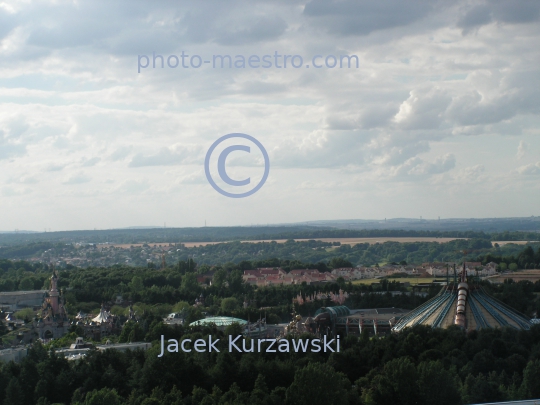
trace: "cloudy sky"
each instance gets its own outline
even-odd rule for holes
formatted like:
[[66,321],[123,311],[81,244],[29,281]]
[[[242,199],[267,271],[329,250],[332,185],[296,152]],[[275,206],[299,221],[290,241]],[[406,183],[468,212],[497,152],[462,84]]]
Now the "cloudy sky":
[[[356,0],[196,1],[0,1],[0,230],[85,229],[159,225],[181,226],[236,225],[294,222],[325,219],[416,217],[491,217],[540,215],[540,2],[527,0],[449,1]],[[270,158],[270,175],[261,190],[246,198],[226,198],[212,188],[205,177],[204,164],[207,149],[221,136],[231,133],[247,133],[263,144]],[[167,66],[168,56],[183,54],[212,60],[213,55],[302,55],[302,68],[212,68],[211,64],[187,68]],[[254,185],[261,176],[263,157],[252,144],[252,153],[233,151],[226,161],[227,173],[235,180],[250,177]],[[358,55],[359,66],[307,68],[314,56]],[[150,55],[148,68],[137,70],[141,55]],[[152,68],[152,53],[164,56],[165,66],[156,58],[156,68]],[[210,166],[217,174],[217,157]]]

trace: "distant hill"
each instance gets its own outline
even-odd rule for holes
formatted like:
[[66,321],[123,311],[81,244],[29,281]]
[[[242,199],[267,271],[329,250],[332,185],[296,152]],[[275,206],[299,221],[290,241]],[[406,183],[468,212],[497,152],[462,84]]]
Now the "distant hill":
[[364,220],[360,219],[340,220],[330,220],[310,221],[307,223],[297,223],[293,225],[306,225],[354,230],[359,229],[365,230],[372,229],[386,230],[391,229],[426,231],[467,231],[496,232],[513,231],[540,232],[540,216],[533,216],[529,217],[501,218],[460,218],[438,219],[422,219],[400,218],[377,220]]
[[338,237],[453,237],[476,238],[495,240],[540,240],[540,217],[521,218],[449,219],[434,220],[414,219],[363,220],[359,219],[345,220],[312,221],[305,223],[285,224],[265,226],[178,228],[148,227],[134,227],[105,230],[87,230],[48,232],[38,232],[24,231],[0,233],[0,247],[42,242],[57,243],[98,243],[195,242],[230,241],[252,239],[281,239],[304,238],[308,239]]

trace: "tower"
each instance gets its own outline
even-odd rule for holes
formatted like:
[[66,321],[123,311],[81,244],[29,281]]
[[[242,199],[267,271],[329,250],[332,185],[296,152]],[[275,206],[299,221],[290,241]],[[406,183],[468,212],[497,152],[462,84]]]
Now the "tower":
[[39,338],[44,339],[59,338],[63,336],[68,332],[69,326],[69,320],[64,305],[64,300],[58,289],[59,276],[54,269],[50,279],[51,281],[50,289],[44,299],[39,318],[32,324],[37,331]]
[[49,301],[51,305],[53,312],[53,313],[57,313],[59,309],[59,294],[57,285],[58,283],[58,277],[56,271],[53,271],[53,274],[50,279],[51,281],[51,285],[49,293],[49,297],[50,297]]

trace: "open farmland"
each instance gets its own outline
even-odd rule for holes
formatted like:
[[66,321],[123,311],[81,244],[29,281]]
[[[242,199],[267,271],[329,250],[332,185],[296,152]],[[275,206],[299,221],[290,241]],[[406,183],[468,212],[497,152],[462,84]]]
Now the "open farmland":
[[[365,243],[372,244],[390,242],[408,243],[415,242],[432,242],[445,243],[459,239],[467,239],[465,238],[444,238],[422,237],[380,237],[376,238],[317,238],[318,241],[333,243],[338,242],[344,245],[350,245],[352,246]],[[212,245],[222,243],[228,243],[233,241],[220,241],[218,242],[183,242],[182,244],[189,248],[194,247]],[[264,240],[243,240],[242,243],[254,243],[267,242],[285,243],[288,239],[266,239]],[[109,244],[106,246],[111,246],[123,248],[128,248],[131,246],[143,246],[142,242],[137,244]],[[151,246],[168,247],[170,243],[147,243]],[[313,239],[293,239],[298,242],[311,240]]]
[[[369,285],[374,283],[378,283],[385,279],[390,282],[390,281],[394,281],[405,283],[403,282],[407,282],[412,285],[429,283],[433,282],[434,278],[429,277],[429,278],[424,277],[414,278],[400,277],[402,278],[386,278],[364,279],[352,281],[352,284],[356,285],[363,284]],[[436,278],[441,280],[441,277]]]
[[513,272],[509,272],[487,278],[494,283],[502,283],[506,279],[511,279],[517,282],[521,281],[526,280],[533,282],[540,280],[540,270],[537,269],[525,270]]

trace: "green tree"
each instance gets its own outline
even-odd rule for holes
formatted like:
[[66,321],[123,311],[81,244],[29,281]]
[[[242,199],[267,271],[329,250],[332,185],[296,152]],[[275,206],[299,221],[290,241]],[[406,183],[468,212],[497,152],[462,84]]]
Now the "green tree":
[[348,397],[347,390],[349,382],[345,375],[334,370],[330,365],[312,362],[303,368],[296,371],[293,382],[286,392],[286,403],[293,405],[333,404],[342,404],[348,401]]
[[214,274],[212,281],[212,285],[219,289],[223,286],[227,278],[227,272],[223,269],[218,269]]
[[226,313],[230,313],[237,309],[239,305],[237,299],[233,297],[227,297],[229,298],[224,298],[221,302],[221,307],[222,311]]
[[385,364],[382,373],[375,375],[371,383],[371,387],[364,390],[362,395],[363,401],[367,404],[381,404],[388,405],[401,404],[405,405],[418,403],[420,398],[419,390],[417,385],[418,377],[417,369],[412,361],[408,357],[404,357],[391,360]]
[[18,311],[14,314],[17,319],[19,319],[29,321],[34,317],[34,313],[31,308],[25,308]]
[[197,292],[199,289],[199,285],[197,281],[197,277],[196,274],[192,273],[187,273],[182,279],[182,287],[181,287],[184,292],[192,292],[190,293]]
[[334,257],[329,261],[328,266],[333,269],[340,268],[349,268],[353,267],[353,265],[350,261],[345,259],[341,257]]
[[104,388],[100,390],[94,390],[86,394],[86,398],[82,405],[122,405],[123,401],[121,397],[115,389]]
[[179,301],[173,306],[172,311],[175,313],[179,313],[183,311],[184,310],[186,310],[191,307],[188,302],[184,301]]
[[19,284],[19,290],[24,291],[34,290],[34,279],[30,277],[26,277],[22,279]]
[[437,361],[421,362],[418,367],[418,385],[422,399],[424,404],[451,405],[460,403],[460,396],[459,387],[456,380],[457,376],[452,374],[450,371],[445,370],[441,362]]
[[238,323],[237,322],[233,322],[225,328],[224,333],[227,336],[236,336],[241,335],[243,331],[243,327]]
[[132,292],[139,293],[143,291],[144,287],[144,285],[142,277],[138,276],[134,276],[131,281],[128,285]]
[[244,283],[243,278],[242,272],[239,270],[233,270],[229,275],[228,279],[229,287],[230,290],[233,294],[242,292],[242,287]]
[[255,382],[254,388],[251,393],[250,400],[250,404],[259,405],[264,405],[270,402],[268,396],[269,395],[268,388],[266,384],[264,376],[261,374],[259,374]]
[[3,405],[20,405],[24,403],[24,393],[21,387],[17,378],[13,377],[7,386],[4,400]]
[[536,399],[540,398],[540,360],[529,361],[523,373],[523,380],[522,384],[520,388],[520,394],[521,398],[528,399]]

